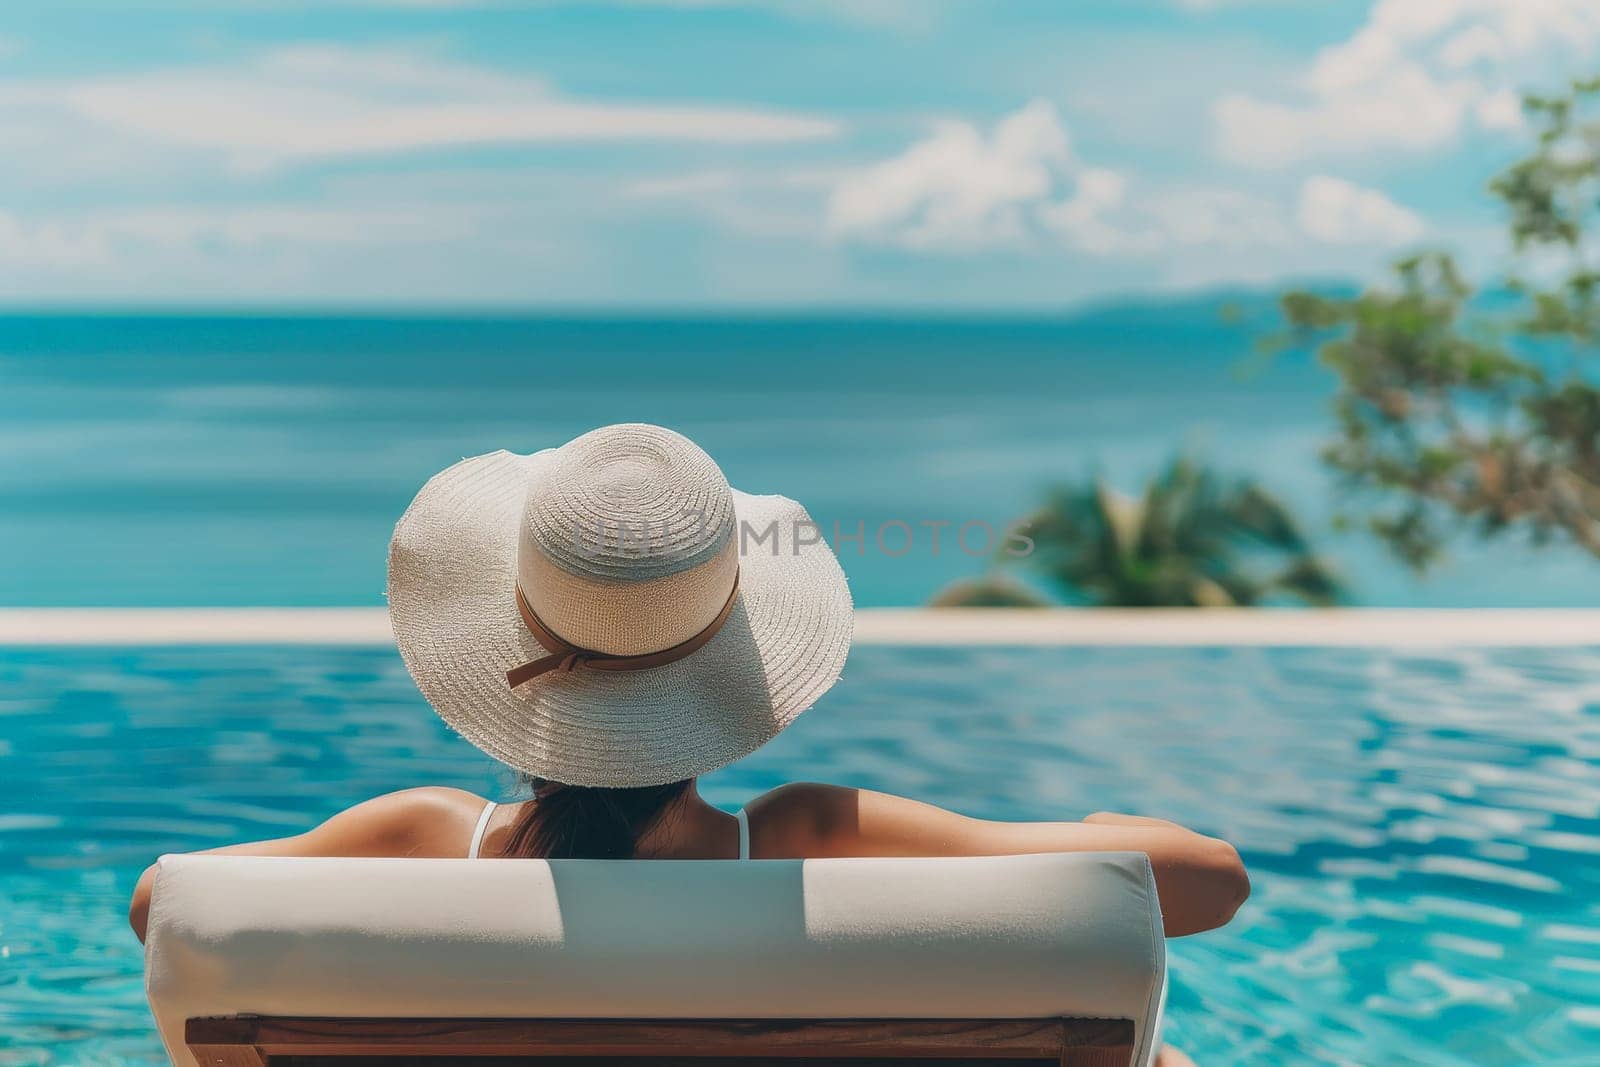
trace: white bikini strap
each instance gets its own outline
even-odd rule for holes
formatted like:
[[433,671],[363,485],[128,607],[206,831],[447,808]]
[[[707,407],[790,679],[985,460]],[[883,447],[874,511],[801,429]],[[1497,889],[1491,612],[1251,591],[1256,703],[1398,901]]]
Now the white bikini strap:
[[741,808],[736,812],[739,834],[739,860],[750,860],[750,832],[748,818],[745,808]]
[[497,805],[491,800],[485,806],[477,822],[466,858],[471,859],[478,858],[481,844],[491,816]]

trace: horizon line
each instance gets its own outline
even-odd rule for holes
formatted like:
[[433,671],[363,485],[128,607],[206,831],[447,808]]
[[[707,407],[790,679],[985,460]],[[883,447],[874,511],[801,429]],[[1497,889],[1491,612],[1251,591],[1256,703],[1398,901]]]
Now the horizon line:
[[948,301],[921,303],[861,303],[835,300],[791,303],[593,302],[542,303],[505,301],[283,302],[82,302],[74,301],[0,302],[0,317],[78,316],[85,317],[357,317],[390,318],[455,317],[817,317],[840,316],[937,318],[989,317],[1044,318],[1074,316],[1155,304],[1225,302],[1231,299],[1274,298],[1289,289],[1345,289],[1362,284],[1348,278],[1306,278],[1275,285],[1227,285],[1167,290],[1140,290],[1065,300],[1059,303],[995,304],[953,304]]

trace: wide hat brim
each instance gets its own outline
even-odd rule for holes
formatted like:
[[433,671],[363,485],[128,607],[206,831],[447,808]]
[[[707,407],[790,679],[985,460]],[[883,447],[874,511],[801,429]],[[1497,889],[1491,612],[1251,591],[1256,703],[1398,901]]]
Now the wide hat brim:
[[625,787],[661,784],[697,776],[738,760],[776,736],[838,680],[853,634],[853,608],[845,577],[825,539],[807,531],[811,520],[802,506],[784,497],[732,493],[739,525],[752,531],[740,556],[738,592],[730,615],[712,640],[682,660],[646,670],[610,672],[584,668],[544,674],[512,690],[505,671],[546,654],[519,617],[515,601],[519,525],[530,486],[535,493],[545,452],[527,456],[501,451],[464,460],[430,479],[401,518],[391,543],[387,590],[390,621],[403,660],[426,699],[457,733],[501,762],[535,776],[574,785]]

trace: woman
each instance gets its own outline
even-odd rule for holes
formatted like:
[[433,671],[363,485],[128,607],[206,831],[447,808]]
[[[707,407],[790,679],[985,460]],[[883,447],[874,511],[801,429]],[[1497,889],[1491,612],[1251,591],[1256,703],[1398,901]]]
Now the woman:
[[[1073,823],[990,823],[883,793],[817,784],[783,785],[729,816],[700,799],[696,778],[746,755],[776,735],[838,680],[849,647],[853,611],[843,572],[805,510],[785,497],[739,494],[703,450],[659,426],[608,426],[531,457],[499,452],[466,460],[433,477],[400,520],[390,550],[389,609],[400,652],[425,697],[458,733],[532,782],[533,799],[502,805],[454,788],[414,788],[366,801],[295,837],[231,846],[218,852],[291,856],[755,858],[1016,854],[1056,851],[1143,851],[1151,858],[1167,934],[1179,936],[1223,925],[1248,894],[1248,880],[1233,847],[1162,820],[1101,813]],[[143,938],[155,872],[152,866],[135,889],[130,921]]]

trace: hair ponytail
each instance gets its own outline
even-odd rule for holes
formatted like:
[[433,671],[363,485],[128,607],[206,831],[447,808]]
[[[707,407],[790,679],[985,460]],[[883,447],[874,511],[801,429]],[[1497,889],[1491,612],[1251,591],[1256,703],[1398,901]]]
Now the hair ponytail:
[[634,859],[639,841],[687,791],[692,779],[656,786],[624,788],[573,786],[529,777],[534,796],[517,819],[505,855],[528,858],[551,858]]

